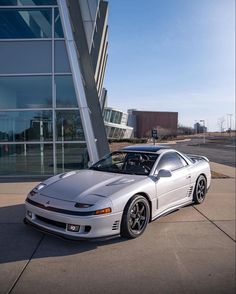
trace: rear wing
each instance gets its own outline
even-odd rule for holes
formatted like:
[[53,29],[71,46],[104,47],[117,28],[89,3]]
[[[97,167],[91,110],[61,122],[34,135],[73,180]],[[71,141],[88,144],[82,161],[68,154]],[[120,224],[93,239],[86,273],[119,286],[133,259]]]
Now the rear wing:
[[203,161],[209,162],[209,159],[207,157],[203,156],[188,154],[187,155],[191,160],[195,162],[196,161],[205,160]]

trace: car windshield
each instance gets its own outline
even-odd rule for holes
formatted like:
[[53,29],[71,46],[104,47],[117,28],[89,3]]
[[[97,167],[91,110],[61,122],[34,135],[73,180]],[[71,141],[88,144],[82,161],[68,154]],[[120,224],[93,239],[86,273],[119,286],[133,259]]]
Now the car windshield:
[[149,175],[150,172],[154,164],[158,157],[158,154],[145,153],[141,152],[135,152],[117,151],[119,152],[114,152],[106,156],[98,162],[91,166],[90,169],[99,171],[117,173],[126,174],[145,175]]

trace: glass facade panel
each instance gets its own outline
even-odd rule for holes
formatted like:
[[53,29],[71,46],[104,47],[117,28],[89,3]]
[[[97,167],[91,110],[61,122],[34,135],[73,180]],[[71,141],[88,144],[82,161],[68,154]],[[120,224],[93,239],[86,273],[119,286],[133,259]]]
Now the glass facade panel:
[[56,107],[61,108],[66,108],[70,107],[70,108],[74,107],[78,107],[77,99],[75,93],[74,86],[72,78],[72,76],[55,76],[55,83],[56,103]]
[[13,6],[13,5],[17,6],[31,5],[29,6],[38,5],[57,5],[57,0],[0,0],[0,6]]
[[5,41],[0,43],[0,74],[14,74],[51,73],[52,71],[52,42],[48,41]]
[[0,176],[14,176],[49,175],[70,170],[87,168],[88,158],[88,153],[76,95],[61,22],[56,0],[0,0]]
[[16,77],[0,77],[0,109],[9,109],[32,108],[48,108],[52,107],[52,76],[18,76]]
[[19,142],[28,141],[45,141],[52,140],[52,111],[12,111],[8,112],[4,112],[0,112],[0,142],[16,142],[21,141]]
[[85,141],[85,139],[82,125],[79,112],[79,108],[78,110],[60,110],[56,111],[56,120],[57,140],[60,141],[72,141],[76,140],[81,141]]
[[58,8],[55,8],[54,13],[55,18],[54,19],[55,33],[54,37],[57,38],[64,38],[64,36],[61,22]]
[[13,145],[0,144],[0,176],[19,175],[49,175],[53,174],[53,144],[11,144]]
[[0,9],[0,39],[14,39],[51,38],[52,36],[52,16],[51,9],[7,9]]
[[70,73],[71,71],[69,63],[69,61],[66,49],[65,41],[55,41],[55,72],[58,73]]
[[61,108],[69,108],[78,107],[77,99],[76,96],[73,83],[72,76],[55,76],[55,83],[56,103],[56,107]]
[[61,143],[63,144],[56,144],[57,164],[57,173],[61,173],[66,171],[79,169],[83,169],[88,167],[88,154],[86,144],[73,144],[67,144]]

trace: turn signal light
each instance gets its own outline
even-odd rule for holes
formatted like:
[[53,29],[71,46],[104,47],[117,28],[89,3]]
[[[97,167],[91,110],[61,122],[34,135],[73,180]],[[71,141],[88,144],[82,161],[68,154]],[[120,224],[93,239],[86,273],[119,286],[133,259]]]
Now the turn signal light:
[[111,213],[112,211],[112,210],[109,206],[108,208],[100,209],[101,210],[96,210],[95,214],[97,215]]

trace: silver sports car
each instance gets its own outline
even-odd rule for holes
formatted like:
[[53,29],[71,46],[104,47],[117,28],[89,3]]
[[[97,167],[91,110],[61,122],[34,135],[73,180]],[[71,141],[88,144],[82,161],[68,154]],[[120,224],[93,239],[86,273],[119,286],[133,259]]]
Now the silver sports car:
[[149,146],[132,146],[109,154],[86,170],[74,171],[57,175],[48,179],[37,186],[29,193],[25,201],[26,209],[25,222],[47,232],[74,239],[104,237],[114,235],[120,235],[127,238],[136,238],[143,233],[148,223],[165,214],[192,203],[199,204],[203,202],[210,185],[211,176],[208,158],[201,156],[185,155],[175,150],[157,146]]

